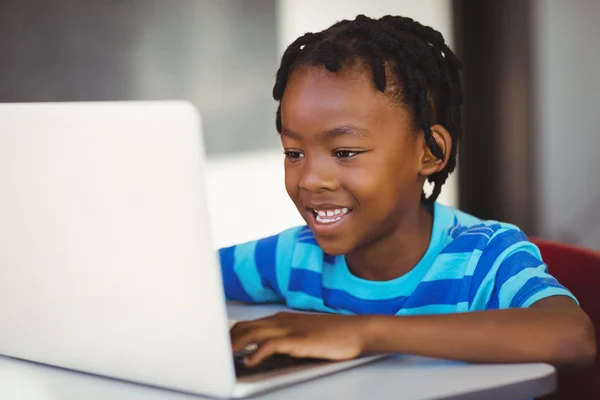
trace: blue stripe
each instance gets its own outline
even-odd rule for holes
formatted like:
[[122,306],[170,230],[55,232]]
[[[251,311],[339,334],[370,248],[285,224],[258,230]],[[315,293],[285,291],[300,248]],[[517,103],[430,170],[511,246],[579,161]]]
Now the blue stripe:
[[298,242],[303,243],[308,243],[316,245],[318,245],[318,244],[314,236],[314,235],[308,226],[304,226],[300,231],[298,235]]
[[277,285],[281,292],[281,297],[286,299],[289,288],[289,284],[290,270],[293,258],[296,253],[297,238],[300,228],[294,228],[281,232],[279,235],[276,253],[276,270],[275,272]]
[[425,307],[429,310],[435,309],[435,307],[448,308],[444,306],[450,306],[455,307],[457,303],[468,301],[459,297],[461,293],[460,288],[463,283],[463,279],[448,279],[421,283],[415,292],[410,296],[402,296],[381,300],[371,300],[358,298],[342,290],[324,288],[324,304],[333,308],[349,310],[357,314],[373,314],[392,315],[396,314],[401,310],[406,310]]
[[453,239],[459,234],[461,230],[461,226],[460,226],[456,215],[453,215],[453,220],[452,225],[448,232],[449,232],[449,236]]
[[[459,312],[457,309],[459,305],[450,304],[448,305],[434,304],[431,305],[420,307],[400,310],[396,315],[401,316],[426,315],[434,315],[454,313]],[[461,303],[461,305],[464,304],[466,305],[466,303]]]
[[461,279],[467,272],[467,268],[457,268],[457,266],[465,266],[469,264],[469,262],[473,256],[473,252],[468,252],[466,253],[440,254],[435,260],[435,268],[432,268],[429,272],[423,279],[425,281],[431,281],[443,279]]
[[324,262],[330,265],[335,265],[336,261],[336,256],[334,256],[324,253]]
[[263,287],[272,289],[279,297],[283,297],[277,281],[276,268],[276,254],[279,235],[276,235],[261,239],[257,242],[254,255],[258,271],[261,276],[261,280]]
[[519,306],[522,307],[530,307],[539,301],[552,296],[564,296],[568,297],[574,301],[578,305],[580,305],[579,301],[565,288],[547,287],[530,296]]
[[308,243],[297,243],[293,253],[291,264],[288,268],[296,268],[309,270],[321,273],[323,266],[323,251],[318,247]]
[[317,244],[316,240],[312,234],[313,233],[306,233],[298,236],[298,240],[300,243],[304,243]]
[[316,298],[321,298],[326,306],[333,309],[344,309],[359,314],[377,313],[382,314],[395,314],[401,307],[408,297],[404,296],[385,300],[367,300],[358,298],[342,290],[326,288],[323,285],[322,275],[318,272],[297,268],[293,268],[290,277],[290,291],[301,292]]
[[517,251],[505,259],[502,263],[496,275],[496,287],[501,288],[507,280],[516,275],[522,270],[530,268],[537,268],[544,263],[527,251]]
[[301,310],[309,310],[321,312],[337,313],[346,314],[354,314],[346,310],[337,310],[327,307],[323,304],[323,300],[319,297],[319,298],[311,296],[302,292],[290,292],[290,293],[286,300],[286,305],[291,308]]
[[413,293],[416,288],[421,281],[421,274],[410,274],[410,276],[403,276],[387,282],[364,280],[353,275],[350,271],[343,256],[336,258],[336,264],[332,267],[324,266],[323,271],[323,285],[328,288],[342,290],[348,289],[354,297],[365,298],[372,300],[384,300],[392,297],[407,296]]
[[357,298],[346,292],[341,290],[324,288],[323,293],[324,304],[331,308],[348,310],[358,314],[372,314],[395,315],[402,307],[408,297],[400,297],[384,300],[369,300]]
[[469,229],[469,226],[455,225],[453,227],[449,228],[448,233],[450,238],[453,240],[460,236],[463,233]]
[[[445,247],[442,253],[466,253],[471,252],[475,249],[483,250],[487,245],[494,233],[498,231],[502,227],[498,224],[488,226],[482,224],[470,228],[460,233],[449,245]],[[455,236],[455,231],[451,233]]]
[[486,304],[484,308],[486,310],[495,310],[499,309],[499,295],[498,297],[499,288],[495,287],[490,298]]
[[235,246],[220,249],[219,252],[222,276],[225,293],[227,299],[248,302],[255,302],[244,289],[237,275],[234,270],[235,260],[234,251],[235,253]]
[[519,251],[512,254],[504,260],[500,266],[498,271],[496,274],[495,285],[490,298],[485,306],[486,310],[499,308],[499,293],[505,282],[525,269],[536,268],[544,263],[527,251]]
[[439,305],[456,305],[457,303],[466,302],[469,300],[467,291],[461,290],[463,286],[470,287],[472,276],[464,276],[463,278],[457,279],[443,279],[427,282],[422,282],[413,293],[409,302],[407,302],[406,307],[410,308],[428,306],[436,304]]
[[323,298],[323,290],[322,277],[321,273],[309,270],[298,268],[292,268],[290,274],[289,290],[291,291],[302,292],[306,294],[320,299]]
[[520,231],[509,229],[494,236],[489,242],[482,254],[478,262],[473,275],[473,279],[471,287],[470,300],[474,300],[477,293],[483,281],[500,255],[511,246],[520,242],[527,241],[526,236]]
[[344,309],[359,314],[382,314],[391,315],[395,314],[411,299],[410,308],[437,305],[455,305],[468,299],[461,299],[461,285],[470,283],[461,279],[455,279],[441,280],[421,283],[413,296],[400,296],[383,300],[373,300],[358,298],[343,290],[323,287],[322,276],[319,272],[295,268],[291,270],[290,281],[290,291],[301,292],[316,298],[322,298],[326,306],[335,309]]
[[549,287],[558,288],[562,289],[566,291],[566,288],[558,283],[553,277],[537,277],[537,276],[529,279],[523,286],[515,295],[512,300],[510,304],[510,308],[517,307],[521,307],[524,302],[529,298],[539,292]]

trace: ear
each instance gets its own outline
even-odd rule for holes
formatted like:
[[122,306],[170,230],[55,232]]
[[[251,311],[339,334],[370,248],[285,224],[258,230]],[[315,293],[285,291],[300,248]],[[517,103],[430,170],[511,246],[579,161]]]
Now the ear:
[[434,156],[422,136],[422,143],[423,149],[419,167],[419,174],[425,178],[433,174],[442,170],[446,165],[449,159],[453,143],[452,142],[452,138],[449,132],[441,125],[437,124],[430,127],[434,139],[441,150],[442,150],[443,158],[439,159]]

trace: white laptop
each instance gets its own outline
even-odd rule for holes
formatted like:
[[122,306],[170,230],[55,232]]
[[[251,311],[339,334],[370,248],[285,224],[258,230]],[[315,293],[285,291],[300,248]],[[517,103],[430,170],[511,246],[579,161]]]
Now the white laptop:
[[320,363],[236,377],[218,259],[211,242],[204,182],[205,159],[199,113],[187,102],[111,102],[89,103],[0,104],[0,340],[0,354],[129,381],[222,398],[243,397],[374,361],[378,357],[364,357],[347,362]]

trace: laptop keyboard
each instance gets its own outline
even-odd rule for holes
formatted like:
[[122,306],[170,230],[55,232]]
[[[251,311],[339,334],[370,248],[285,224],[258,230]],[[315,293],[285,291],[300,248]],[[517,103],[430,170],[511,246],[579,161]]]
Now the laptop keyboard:
[[297,358],[286,355],[275,354],[267,358],[257,365],[253,367],[249,367],[244,364],[243,359],[252,351],[242,351],[234,355],[234,362],[236,374],[237,377],[244,377],[260,373],[264,373],[279,370],[283,370],[287,368],[320,363],[327,361],[322,359],[308,358]]

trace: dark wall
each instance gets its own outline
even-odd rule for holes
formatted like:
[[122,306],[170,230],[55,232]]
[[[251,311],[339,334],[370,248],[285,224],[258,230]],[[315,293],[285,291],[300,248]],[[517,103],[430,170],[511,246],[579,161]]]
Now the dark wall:
[[465,71],[463,76],[465,95],[464,135],[459,159],[460,175],[460,201],[461,209],[482,218],[500,220],[516,224],[529,234],[536,234],[535,214],[533,210],[535,202],[534,163],[532,159],[532,145],[534,134],[531,97],[531,41],[530,2],[517,0],[455,0],[453,4],[456,47],[458,55],[464,61]]

